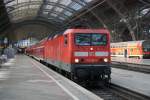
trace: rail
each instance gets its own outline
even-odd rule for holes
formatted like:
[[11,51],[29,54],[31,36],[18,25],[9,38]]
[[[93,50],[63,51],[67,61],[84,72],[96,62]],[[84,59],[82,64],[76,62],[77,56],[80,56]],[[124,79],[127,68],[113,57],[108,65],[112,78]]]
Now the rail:
[[115,93],[121,97],[122,97],[128,100],[150,100],[150,97],[147,96],[142,94],[128,89],[114,84],[111,84],[111,88],[110,86],[111,92],[112,90],[114,94]]
[[150,65],[138,64],[132,63],[122,62],[112,61],[111,66],[115,68],[118,68],[130,70],[140,72],[146,73],[150,73]]
[[[85,87],[85,88],[99,96],[105,100],[150,100],[150,97],[147,96],[142,94],[128,89],[124,87],[119,86],[112,83],[111,83],[109,87],[99,85],[99,84],[91,88],[92,87]],[[39,61],[39,60],[33,57],[35,60]],[[43,64],[47,66],[47,64],[43,63]],[[68,78],[70,78],[64,75],[62,75]],[[55,72],[56,70],[52,68]],[[49,68],[51,68],[50,65]]]

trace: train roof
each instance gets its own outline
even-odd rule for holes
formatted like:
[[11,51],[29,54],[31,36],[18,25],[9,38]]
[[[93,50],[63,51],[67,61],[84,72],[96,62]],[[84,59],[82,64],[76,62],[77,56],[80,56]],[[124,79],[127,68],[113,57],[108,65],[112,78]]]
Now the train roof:
[[124,47],[129,46],[142,45],[144,43],[142,42],[148,41],[150,40],[140,40],[138,41],[133,41],[121,42],[111,43],[111,46],[119,46],[123,47],[124,45]]
[[119,44],[132,43],[141,43],[147,40],[139,40],[137,41],[132,41],[120,42],[115,42],[110,44]]
[[82,28],[78,29],[80,28],[76,29],[77,28],[73,29],[68,29],[64,31],[64,30],[57,32],[57,34],[49,36],[47,39],[48,40],[50,40],[64,34],[73,33],[80,33],[78,32],[85,33],[95,33],[99,32],[107,34],[108,33],[110,32],[106,29],[80,29]]
[[40,43],[46,41],[47,41],[48,37],[46,37],[39,42]]
[[95,33],[99,32],[107,34],[110,32],[106,29],[67,29],[64,33],[64,34],[73,33],[80,33],[78,32],[85,33]]

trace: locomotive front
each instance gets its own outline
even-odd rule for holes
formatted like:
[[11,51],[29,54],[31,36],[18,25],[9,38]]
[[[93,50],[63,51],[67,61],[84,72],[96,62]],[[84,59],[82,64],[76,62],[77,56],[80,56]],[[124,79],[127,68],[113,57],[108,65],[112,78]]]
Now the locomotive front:
[[142,44],[143,54],[143,59],[150,59],[150,41],[149,40],[145,40]]
[[110,35],[108,31],[104,29],[102,30],[83,30],[85,31],[79,30],[73,33],[72,38],[73,36],[72,41],[73,46],[72,55],[72,68],[71,66],[72,73],[74,78],[85,80],[105,80],[109,81],[110,79],[111,70],[110,63],[111,62],[110,55]]

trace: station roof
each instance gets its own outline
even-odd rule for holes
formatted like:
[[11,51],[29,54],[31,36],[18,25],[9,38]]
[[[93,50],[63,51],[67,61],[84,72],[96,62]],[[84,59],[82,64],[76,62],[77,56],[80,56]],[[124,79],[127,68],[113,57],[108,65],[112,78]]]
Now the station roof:
[[[150,16],[150,0],[0,0],[0,36],[2,32],[2,34],[11,33],[13,29],[14,30],[18,28],[18,30],[21,26],[30,25],[38,25],[36,24],[42,25],[47,28],[49,32],[58,31],[55,34],[59,33],[59,31],[62,31],[73,26],[84,27],[84,25],[89,27],[92,28],[103,27],[107,27],[111,32],[113,36],[114,33],[118,33],[118,36],[114,35],[116,40],[120,38],[120,37],[125,39],[125,41],[128,36],[130,38],[127,40],[130,40],[131,35],[133,39],[133,35],[129,34],[129,36],[123,34],[126,33],[131,33],[127,30],[131,31],[131,27],[136,34],[136,29],[142,31],[146,29],[146,33],[149,28],[150,22],[149,24]],[[42,30],[41,35],[46,34]],[[26,31],[30,31],[30,29],[26,29],[26,27],[25,26]],[[140,25],[144,27],[141,28]],[[42,36],[38,35],[36,35],[40,37]],[[14,33],[16,32],[15,30]]]
[[62,23],[70,18],[71,16],[87,6],[90,3],[95,1],[97,0],[4,0],[5,6],[7,10],[7,12],[11,22],[15,23],[20,21],[34,19],[34,18],[41,19],[48,21],[54,24],[58,24]]

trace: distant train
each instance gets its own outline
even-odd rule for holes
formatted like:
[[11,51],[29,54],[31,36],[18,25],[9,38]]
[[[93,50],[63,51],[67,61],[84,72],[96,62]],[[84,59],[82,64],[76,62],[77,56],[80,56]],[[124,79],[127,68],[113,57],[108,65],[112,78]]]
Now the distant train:
[[125,42],[111,43],[111,56],[115,57],[119,57],[134,58],[149,59],[150,59],[150,41],[146,40],[143,40],[139,41],[131,41]]
[[104,29],[67,29],[63,34],[59,35],[55,35],[54,37],[48,38],[43,39],[42,41],[37,44],[27,48],[26,53],[35,57],[38,59],[55,66],[57,68],[61,70],[66,72],[66,74],[69,73],[69,74],[73,80],[100,80],[104,80],[107,82],[111,81],[110,80],[111,72],[110,62],[111,64],[110,53],[110,34],[108,30]]

